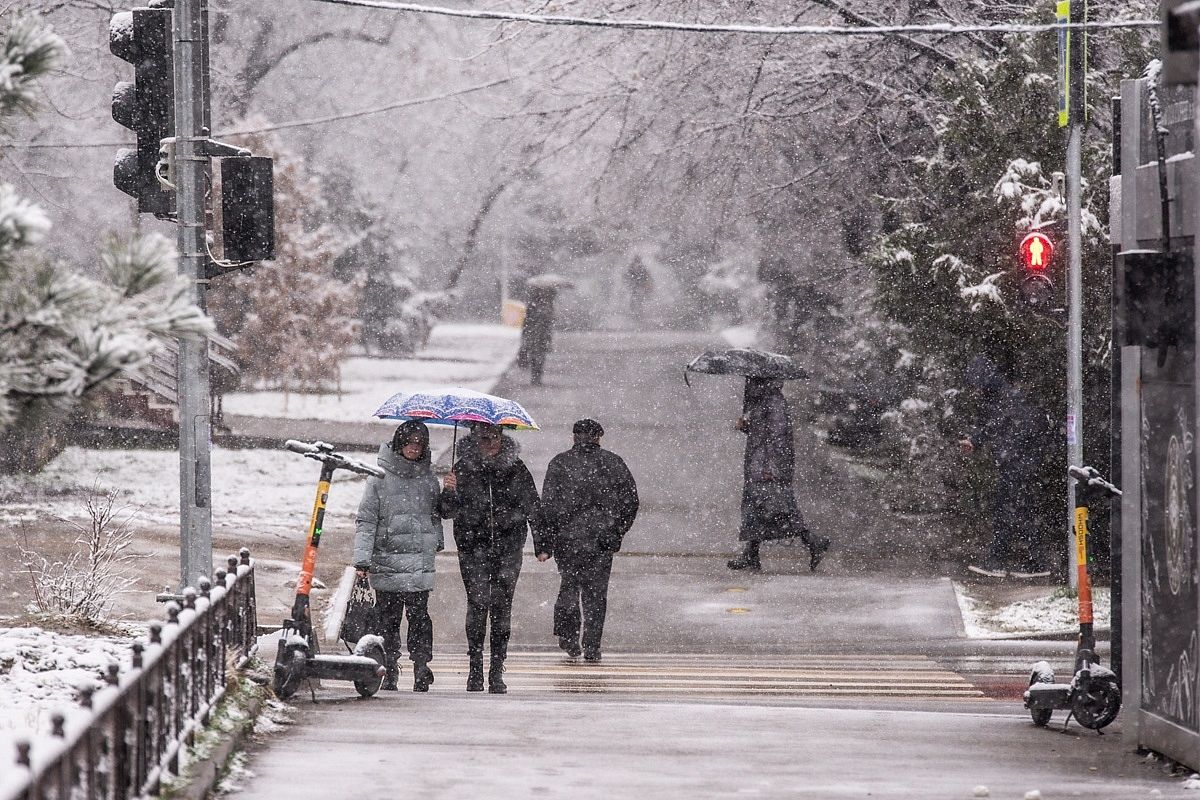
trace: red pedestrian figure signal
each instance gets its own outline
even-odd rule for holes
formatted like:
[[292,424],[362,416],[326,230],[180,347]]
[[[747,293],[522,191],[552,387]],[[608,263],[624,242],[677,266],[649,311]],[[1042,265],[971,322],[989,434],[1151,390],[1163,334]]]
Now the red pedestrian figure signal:
[[1020,242],[1020,253],[1025,268],[1031,271],[1043,271],[1047,269],[1053,257],[1054,249],[1053,243],[1046,235],[1039,232],[1031,232]]

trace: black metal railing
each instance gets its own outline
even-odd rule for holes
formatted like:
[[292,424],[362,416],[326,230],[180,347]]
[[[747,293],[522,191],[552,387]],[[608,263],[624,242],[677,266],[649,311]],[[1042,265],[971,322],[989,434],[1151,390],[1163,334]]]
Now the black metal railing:
[[208,722],[212,710],[225,694],[230,669],[241,669],[253,654],[257,633],[254,566],[245,547],[238,556],[229,556],[227,570],[217,570],[213,581],[201,578],[197,587],[183,590],[183,604],[168,603],[166,624],[151,624],[148,643],[134,642],[131,668],[123,674],[116,663],[109,664],[103,684],[80,687],[80,710],[71,714],[55,713],[51,718],[51,737],[17,741],[15,768],[6,767],[0,758],[0,800],[122,800],[156,793],[165,777],[178,774],[182,751]]

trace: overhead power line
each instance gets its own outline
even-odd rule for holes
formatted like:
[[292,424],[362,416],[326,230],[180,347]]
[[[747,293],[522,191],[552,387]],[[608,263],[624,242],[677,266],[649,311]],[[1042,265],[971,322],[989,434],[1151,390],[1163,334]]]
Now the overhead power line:
[[936,23],[932,24],[851,26],[823,25],[774,25],[694,23],[632,19],[608,19],[441,7],[387,0],[310,0],[322,3],[479,20],[511,21],[550,26],[572,26],[629,30],[784,36],[869,36],[907,34],[949,35],[975,33],[1038,33],[1071,29],[1102,30],[1159,28],[1162,23],[1157,20],[1121,20],[1074,23],[1021,24],[1017,23],[979,24]]
[[[404,100],[380,106],[321,117],[281,122],[250,128],[215,133],[217,139],[250,135],[297,128],[309,127],[388,112],[394,110],[440,101],[502,85],[513,81],[516,77],[508,77],[435,95]],[[42,149],[77,149],[130,147],[135,144],[130,141],[110,142],[33,142],[0,144],[0,149],[9,148],[29,150]]]

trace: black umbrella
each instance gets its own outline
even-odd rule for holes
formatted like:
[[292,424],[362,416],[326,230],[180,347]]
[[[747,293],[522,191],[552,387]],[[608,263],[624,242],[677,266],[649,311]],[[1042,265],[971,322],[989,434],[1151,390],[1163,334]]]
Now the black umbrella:
[[784,380],[805,379],[809,377],[808,371],[795,363],[789,356],[750,348],[736,348],[727,350],[707,351],[694,359],[685,367],[685,383],[687,379],[687,372],[722,375],[739,375],[749,377]]

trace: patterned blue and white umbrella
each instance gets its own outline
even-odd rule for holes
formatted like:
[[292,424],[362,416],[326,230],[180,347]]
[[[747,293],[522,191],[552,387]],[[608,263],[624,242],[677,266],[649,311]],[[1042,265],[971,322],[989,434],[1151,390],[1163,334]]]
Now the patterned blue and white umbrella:
[[421,391],[397,393],[381,405],[373,415],[378,418],[400,420],[420,420],[429,424],[456,425],[461,422],[481,422],[518,430],[539,430],[538,426],[526,410],[515,401],[459,387],[448,387]]

